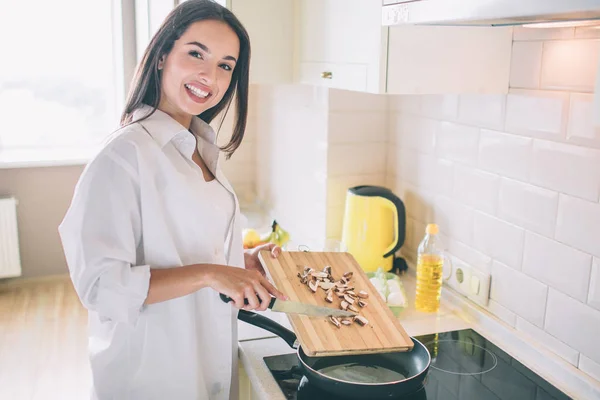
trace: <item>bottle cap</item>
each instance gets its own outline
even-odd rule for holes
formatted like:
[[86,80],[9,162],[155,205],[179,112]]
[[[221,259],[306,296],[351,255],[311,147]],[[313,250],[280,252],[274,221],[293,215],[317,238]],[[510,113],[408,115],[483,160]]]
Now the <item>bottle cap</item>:
[[432,235],[438,234],[439,230],[438,225],[436,224],[428,224],[426,228],[426,233]]

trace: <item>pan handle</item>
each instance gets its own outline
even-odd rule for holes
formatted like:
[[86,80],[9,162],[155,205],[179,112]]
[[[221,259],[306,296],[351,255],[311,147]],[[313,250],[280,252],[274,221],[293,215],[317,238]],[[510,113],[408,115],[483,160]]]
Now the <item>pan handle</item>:
[[238,317],[239,320],[260,328],[264,329],[280,337],[293,349],[297,349],[299,345],[298,343],[296,334],[292,331],[279,324],[267,317],[251,312],[243,310],[239,310]]

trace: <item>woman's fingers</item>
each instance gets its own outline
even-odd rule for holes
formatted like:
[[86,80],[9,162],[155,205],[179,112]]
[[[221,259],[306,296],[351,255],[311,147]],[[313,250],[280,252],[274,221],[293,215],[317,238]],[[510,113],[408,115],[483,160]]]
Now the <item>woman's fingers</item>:
[[271,297],[271,296],[266,288],[258,282],[255,288],[257,294],[261,301],[261,303],[257,309],[257,310],[261,311],[265,311],[268,307],[270,303]]
[[260,300],[259,300],[256,292],[253,286],[249,286],[244,292],[245,297],[248,301],[248,305],[245,306],[244,309],[249,310],[253,310],[257,309],[260,305]]
[[273,286],[267,279],[263,279],[262,285],[273,295],[279,299],[284,300],[289,300],[289,298]]

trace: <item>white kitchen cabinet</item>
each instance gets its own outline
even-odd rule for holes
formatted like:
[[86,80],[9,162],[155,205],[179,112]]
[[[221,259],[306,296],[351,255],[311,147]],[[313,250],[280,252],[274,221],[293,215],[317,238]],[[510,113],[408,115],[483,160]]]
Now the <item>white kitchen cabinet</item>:
[[512,35],[512,28],[484,27],[382,26],[382,10],[380,1],[368,0],[297,0],[297,53],[296,78],[298,82],[335,88],[376,93],[400,94],[451,93],[506,93],[508,89]]
[[[230,9],[240,20],[248,32],[251,42],[250,83],[261,84],[274,84],[291,83],[293,79],[293,51],[294,29],[293,0],[217,0],[218,3]],[[136,22],[137,60],[141,59],[144,49],[167,15],[175,6],[186,0],[135,0],[136,12]]]

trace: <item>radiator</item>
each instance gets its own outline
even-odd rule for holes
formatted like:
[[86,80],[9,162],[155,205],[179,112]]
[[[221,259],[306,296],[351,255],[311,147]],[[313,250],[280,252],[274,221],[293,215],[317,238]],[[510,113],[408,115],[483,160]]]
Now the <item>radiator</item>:
[[17,215],[16,211],[17,203],[16,199],[12,198],[0,198],[0,278],[16,277],[21,275],[21,264],[19,248],[17,222]]

